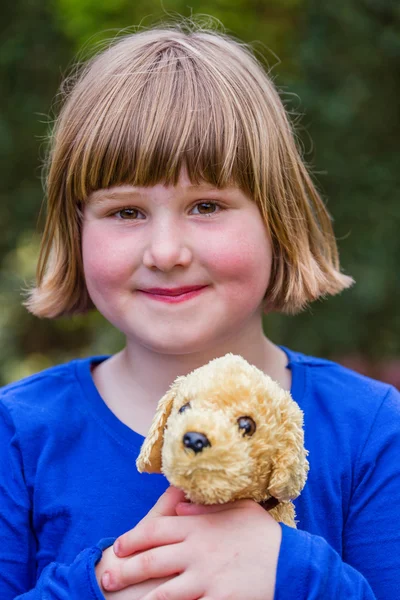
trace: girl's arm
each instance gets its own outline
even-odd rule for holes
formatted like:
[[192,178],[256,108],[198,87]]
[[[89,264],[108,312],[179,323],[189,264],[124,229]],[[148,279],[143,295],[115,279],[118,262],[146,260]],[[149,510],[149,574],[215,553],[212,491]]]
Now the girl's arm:
[[[71,564],[52,562],[44,568],[37,580],[37,541],[31,525],[34,490],[29,491],[24,475],[26,467],[23,458],[16,429],[7,409],[0,400],[0,541],[0,600],[106,600],[139,600],[147,593],[170,578],[161,579],[156,582],[150,580],[118,592],[104,593],[97,581],[96,572],[104,562],[104,556],[109,556],[114,538],[108,538],[100,541],[98,545],[82,550]],[[113,564],[121,560],[114,556]]]
[[383,600],[400,597],[400,529],[399,525],[400,475],[399,461],[400,457],[400,394],[391,387],[376,416],[366,443],[355,466],[352,497],[349,510],[346,516],[343,538],[343,559],[339,556],[323,538],[282,526],[283,536],[278,564],[275,600],[303,600],[343,598],[350,600]]
[[5,600],[42,600],[79,599],[104,600],[104,596],[100,591],[94,573],[94,566],[102,554],[102,548],[108,546],[113,540],[104,540],[101,545],[83,550],[70,565],[58,563],[50,563],[42,572],[38,581],[36,581],[36,563],[37,541],[31,527],[32,501],[24,479],[24,466],[14,425],[8,413],[0,402],[0,574],[0,599]]

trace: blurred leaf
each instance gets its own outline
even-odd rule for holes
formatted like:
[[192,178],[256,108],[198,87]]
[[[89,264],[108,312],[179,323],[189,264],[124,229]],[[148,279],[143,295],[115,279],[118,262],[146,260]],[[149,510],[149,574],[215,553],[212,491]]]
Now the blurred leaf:
[[64,74],[73,63],[76,51],[80,60],[94,52],[122,29],[127,32],[136,26],[149,26],[160,19],[208,13],[221,20],[226,29],[241,40],[254,42],[257,51],[263,54],[293,121],[304,115],[297,127],[297,138],[332,214],[344,269],[356,278],[357,286],[337,297],[317,302],[295,318],[272,314],[265,318],[265,329],[274,341],[310,353],[351,361],[359,370],[393,381],[400,355],[399,274],[400,238],[400,204],[398,200],[400,161],[398,146],[400,123],[398,99],[400,95],[400,4],[391,0],[349,0],[343,3],[322,3],[315,0],[217,0],[208,4],[196,0],[189,5],[181,0],[58,0],[16,0],[3,6],[2,33],[0,119],[0,155],[3,171],[0,186],[0,337],[0,382],[8,382],[48,366],[79,356],[117,352],[123,345],[123,336],[96,313],[53,321],[35,319],[22,307],[22,290],[33,277],[38,250],[37,220],[42,200],[41,165],[51,121],[51,103]]

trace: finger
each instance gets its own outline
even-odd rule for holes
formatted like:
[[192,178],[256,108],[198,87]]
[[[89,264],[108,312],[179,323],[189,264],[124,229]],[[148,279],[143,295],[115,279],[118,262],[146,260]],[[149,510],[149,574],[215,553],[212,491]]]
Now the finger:
[[184,500],[184,493],[180,490],[172,486],[170,486],[158,500],[157,502],[145,517],[140,521],[136,527],[117,538],[113,545],[114,553],[119,557],[127,556],[132,553],[132,545],[140,539],[136,534],[136,529],[146,522],[151,521],[156,518],[163,516],[176,516],[175,508],[177,503]]
[[181,573],[184,569],[186,565],[186,560],[179,544],[175,544],[173,548],[163,546],[146,551],[135,555],[125,561],[121,561],[115,568],[107,570],[103,575],[101,581],[103,588],[107,591],[117,591],[150,579],[156,579],[164,577],[169,577]]
[[230,510],[237,509],[241,509],[254,504],[254,502],[250,500],[238,500],[238,501],[221,504],[206,505],[194,504],[186,502],[179,502],[176,506],[176,514],[179,516],[192,516],[196,515],[209,514]]
[[171,579],[167,582],[154,589],[140,599],[143,600],[159,600],[160,598],[174,600],[190,600],[203,598],[204,586],[199,583],[196,583],[193,578],[186,572]]
[[119,558],[123,558],[138,552],[141,552],[159,546],[164,546],[174,544],[183,541],[186,535],[189,523],[184,520],[180,519],[176,517],[166,517],[154,519],[144,519],[133,529],[129,531],[115,541],[113,548],[115,553]]
[[181,503],[177,504],[176,509],[176,514],[179,516],[191,516],[207,514],[215,513],[224,511],[232,509],[232,503],[226,504],[204,505],[186,503]]
[[176,515],[175,508],[178,502],[183,502],[185,498],[185,495],[183,491],[177,488],[170,486],[161,496],[156,503],[144,518],[146,519],[150,517],[168,516],[172,516]]
[[130,591],[129,600],[141,600],[146,594],[150,592],[155,588],[160,586],[165,583],[171,579],[171,577],[163,577],[165,578],[150,579],[139,584],[125,588]]
[[167,578],[151,579],[136,585],[130,586],[119,591],[109,593],[102,589],[105,598],[115,600],[141,600],[148,593],[161,585],[165,582],[169,581],[172,577],[165,577]]

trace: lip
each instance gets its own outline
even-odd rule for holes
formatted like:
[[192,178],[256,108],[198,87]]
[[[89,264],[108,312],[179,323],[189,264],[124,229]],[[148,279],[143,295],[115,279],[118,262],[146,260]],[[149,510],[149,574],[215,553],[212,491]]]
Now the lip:
[[151,294],[171,296],[176,296],[204,288],[204,285],[197,285],[195,286],[189,286],[174,288],[155,288],[141,289],[140,291]]
[[138,291],[152,299],[170,303],[178,303],[192,298],[200,294],[208,286],[202,285],[196,286],[188,286],[176,288],[157,288],[139,289]]

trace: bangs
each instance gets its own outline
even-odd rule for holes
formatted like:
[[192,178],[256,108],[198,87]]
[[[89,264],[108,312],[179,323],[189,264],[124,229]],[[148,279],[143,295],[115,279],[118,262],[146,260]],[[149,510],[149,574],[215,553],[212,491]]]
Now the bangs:
[[216,66],[202,56],[200,61],[191,47],[190,52],[180,44],[170,43],[155,50],[139,65],[122,64],[110,74],[104,73],[99,63],[78,85],[72,94],[81,93],[80,103],[81,113],[75,122],[79,124],[71,139],[69,165],[67,169],[66,194],[71,200],[85,202],[91,191],[118,185],[149,186],[159,183],[176,184],[184,166],[192,183],[206,182],[216,187],[222,188],[233,183],[252,196],[255,183],[254,169],[249,168],[257,154],[254,144],[254,135],[249,135],[248,129],[256,130],[250,110],[251,100],[245,97],[244,86],[234,85],[239,75],[231,69]]

